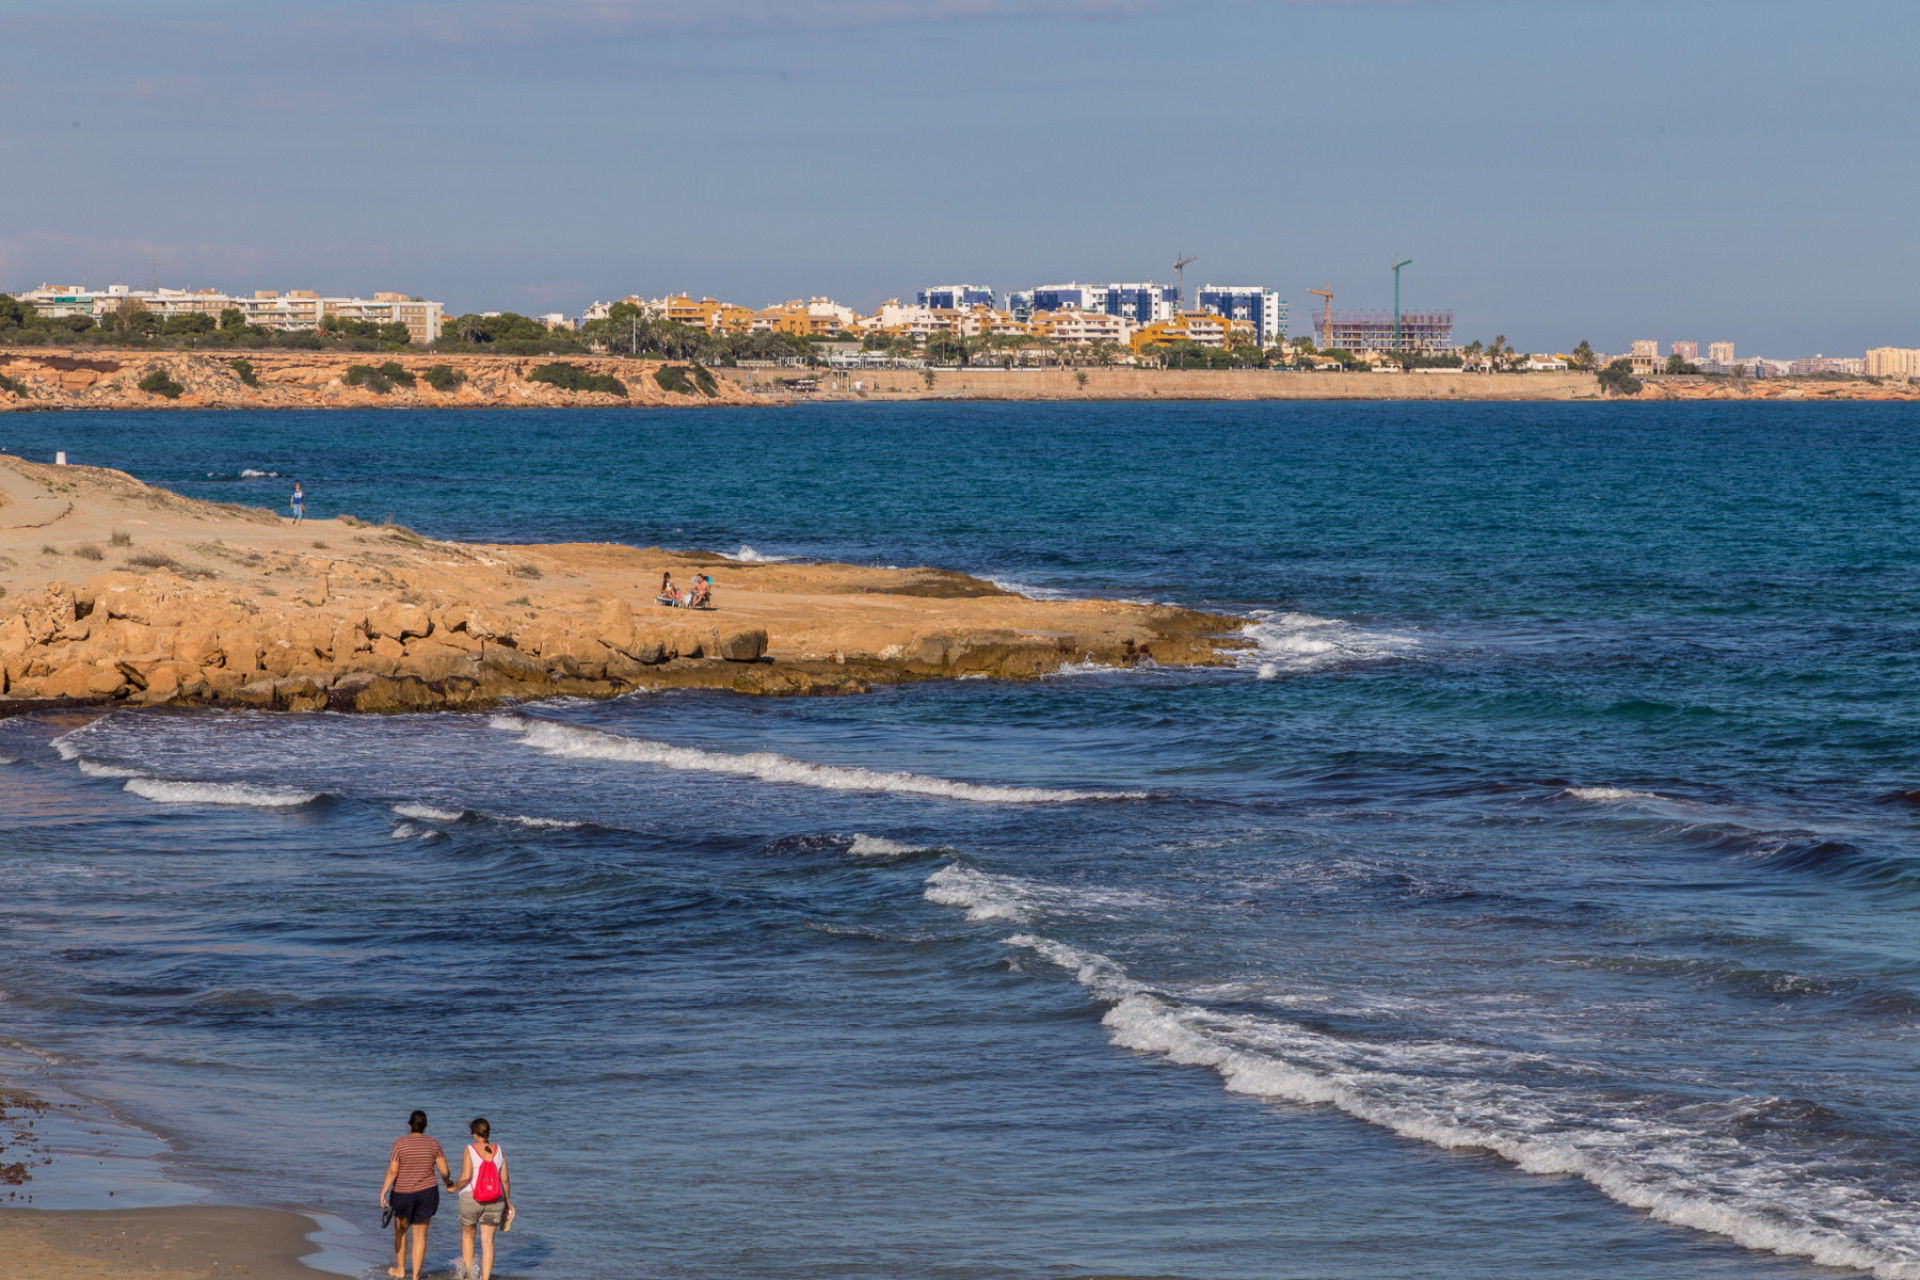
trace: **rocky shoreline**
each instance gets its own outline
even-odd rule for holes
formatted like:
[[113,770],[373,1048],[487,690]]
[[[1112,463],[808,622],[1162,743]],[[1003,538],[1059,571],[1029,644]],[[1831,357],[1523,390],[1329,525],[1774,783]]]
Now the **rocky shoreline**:
[[[201,705],[367,712],[478,708],[556,696],[604,698],[641,690],[705,687],[752,694],[853,693],[884,683],[967,676],[1034,679],[1071,662],[1225,664],[1247,643],[1238,633],[1245,620],[1164,606],[1105,601],[1037,601],[947,570],[743,562],[717,555],[605,544],[489,545],[433,541],[400,526],[372,526],[348,516],[298,525],[264,510],[197,502],[105,468],[55,467],[0,456],[0,713],[72,705]],[[716,610],[668,609],[652,603],[663,573],[714,575]]]

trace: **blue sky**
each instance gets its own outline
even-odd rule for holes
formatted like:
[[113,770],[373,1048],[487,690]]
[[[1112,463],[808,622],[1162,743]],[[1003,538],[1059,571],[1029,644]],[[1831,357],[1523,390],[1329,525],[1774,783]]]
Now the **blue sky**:
[[1919,345],[1920,5],[1910,0],[1321,0],[703,0],[461,0],[457,2],[8,0],[0,20],[0,287],[145,281],[153,258],[167,286],[421,292],[459,310],[578,311],[593,299],[684,290],[753,304],[825,293],[862,308],[940,281],[980,281],[1002,289],[1064,279],[1169,279],[1176,250],[1199,256],[1187,280],[1278,287],[1302,331],[1312,288],[1331,281],[1341,308],[1391,305],[1390,256],[1406,256],[1405,305],[1454,309],[1461,340],[1503,333],[1520,348],[1623,347],[1633,337],[1735,341],[1744,354],[1858,353],[1868,345]]

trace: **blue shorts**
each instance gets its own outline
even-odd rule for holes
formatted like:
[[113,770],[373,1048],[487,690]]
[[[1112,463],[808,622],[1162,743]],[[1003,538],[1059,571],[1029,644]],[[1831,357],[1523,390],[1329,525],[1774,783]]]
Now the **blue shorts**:
[[412,1223],[423,1223],[429,1221],[437,1211],[439,1200],[439,1186],[435,1184],[418,1191],[405,1193],[394,1191],[389,1194],[389,1204],[397,1221]]

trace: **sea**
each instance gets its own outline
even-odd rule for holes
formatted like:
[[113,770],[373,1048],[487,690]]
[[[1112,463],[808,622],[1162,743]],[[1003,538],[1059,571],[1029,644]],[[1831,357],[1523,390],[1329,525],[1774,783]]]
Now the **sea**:
[[[754,698],[698,690],[391,717],[211,710],[60,711],[0,720],[0,1072],[91,1109],[124,1167],[102,1205],[181,1199],[303,1208],[330,1224],[326,1263],[355,1272],[381,1260],[377,1197],[389,1145],[417,1106],[456,1159],[469,1119],[484,1114],[508,1156],[518,1217],[499,1264],[509,1277],[706,1280],[1433,1278],[1920,1278],[1920,410],[1905,404],[838,403],[729,410],[28,413],[0,417],[0,451],[121,468],[192,496],[282,509],[297,478],[314,514],[393,520],[436,538],[658,544],[735,556],[957,568],[1034,597],[1165,601],[1229,614],[1247,646],[1220,669],[1068,667],[1045,680],[919,682],[842,697]],[[444,1209],[430,1247],[443,1272],[459,1245]]]

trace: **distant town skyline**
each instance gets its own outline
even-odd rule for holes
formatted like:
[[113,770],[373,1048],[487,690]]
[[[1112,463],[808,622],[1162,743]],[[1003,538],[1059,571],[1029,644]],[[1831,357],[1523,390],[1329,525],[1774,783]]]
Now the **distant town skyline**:
[[1540,0],[1057,2],[823,0],[785,5],[723,0],[695,8],[638,0],[389,5],[353,0],[296,5],[183,0],[159,16],[130,0],[25,0],[0,19],[0,161],[17,180],[0,231],[0,289],[55,283],[304,288],[348,295],[395,287],[467,310],[580,313],[595,298],[687,291],[763,303],[829,294],[863,310],[933,284],[988,280],[1001,290],[1059,280],[1172,281],[1174,255],[1195,255],[1188,291],[1208,280],[1273,288],[1303,333],[1325,282],[1343,310],[1392,306],[1391,261],[1405,257],[1403,306],[1453,311],[1456,335],[1564,351],[1583,338],[1608,351],[1648,336],[1788,355],[1920,344],[1920,262],[1905,243],[1920,180],[1909,163],[1915,91],[1904,64],[1920,15],[1896,0],[1671,4]]

